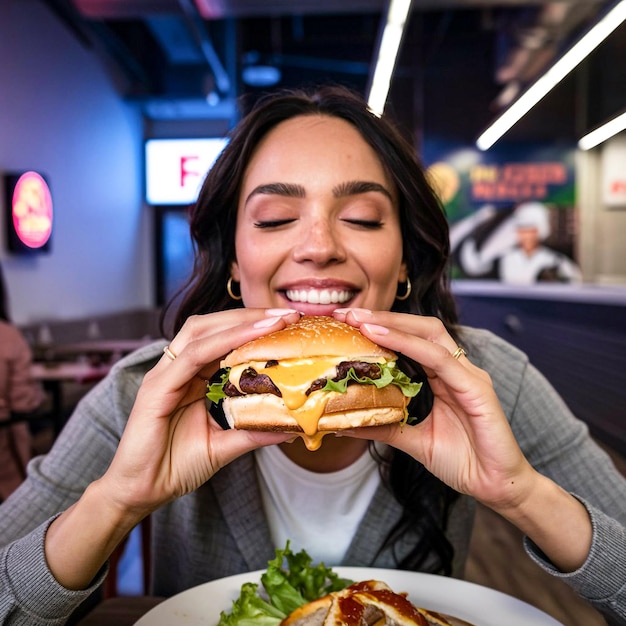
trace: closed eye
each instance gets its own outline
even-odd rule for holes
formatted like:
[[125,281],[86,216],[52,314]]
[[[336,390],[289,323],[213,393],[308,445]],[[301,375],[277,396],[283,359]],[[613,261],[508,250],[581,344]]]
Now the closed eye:
[[279,220],[268,220],[258,221],[254,223],[254,227],[261,229],[266,229],[275,228],[291,223],[296,220],[292,219],[281,219]]
[[383,222],[379,220],[374,220],[352,219],[343,219],[346,223],[362,227],[368,229],[378,229],[383,227]]

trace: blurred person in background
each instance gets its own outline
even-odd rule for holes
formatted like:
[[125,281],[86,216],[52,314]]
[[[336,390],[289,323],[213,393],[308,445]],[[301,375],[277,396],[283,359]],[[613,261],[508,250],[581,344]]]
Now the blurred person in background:
[[32,353],[27,341],[19,329],[11,323],[8,310],[7,291],[0,266],[0,501],[5,500],[19,485],[25,477],[26,466],[32,454],[32,437],[27,421],[8,424],[2,424],[12,416],[30,412],[38,408],[44,399],[44,393],[41,387],[31,376]]

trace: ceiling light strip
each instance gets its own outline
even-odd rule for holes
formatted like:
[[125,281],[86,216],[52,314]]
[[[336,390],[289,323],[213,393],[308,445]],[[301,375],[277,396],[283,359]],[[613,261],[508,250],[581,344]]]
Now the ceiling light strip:
[[620,132],[626,129],[626,112],[624,112],[582,137],[578,143],[578,147],[582,150],[588,150],[594,147]]
[[568,74],[620,25],[626,18],[626,0],[621,0],[582,37],[550,68],[534,83],[499,117],[495,120],[491,126],[480,135],[476,142],[476,146],[481,150],[487,150],[534,106],[557,84]]
[[381,116],[384,110],[391,81],[411,4],[412,0],[391,0],[388,6],[385,24],[377,54],[374,72],[367,100],[368,107],[374,114]]

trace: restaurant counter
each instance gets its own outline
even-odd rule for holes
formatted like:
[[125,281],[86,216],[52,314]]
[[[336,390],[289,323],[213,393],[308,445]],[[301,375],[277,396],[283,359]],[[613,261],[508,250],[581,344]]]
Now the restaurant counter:
[[526,287],[509,286],[493,281],[453,281],[452,287],[462,324],[489,329],[525,352],[536,367],[548,378],[576,415],[588,424],[592,434],[621,454],[626,454],[626,418],[624,408],[626,404],[626,286],[539,284]]

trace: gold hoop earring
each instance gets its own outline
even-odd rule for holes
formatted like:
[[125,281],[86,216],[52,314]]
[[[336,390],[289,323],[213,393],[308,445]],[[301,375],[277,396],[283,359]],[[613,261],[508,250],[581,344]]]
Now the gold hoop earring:
[[231,277],[230,276],[227,282],[226,289],[228,294],[233,300],[238,301],[242,300],[242,296],[241,295],[237,295],[234,293],[232,288],[233,284],[233,278]]
[[408,299],[411,293],[412,287],[411,283],[409,278],[407,276],[406,285],[406,292],[402,295],[396,295],[396,299],[400,301],[404,301]]

